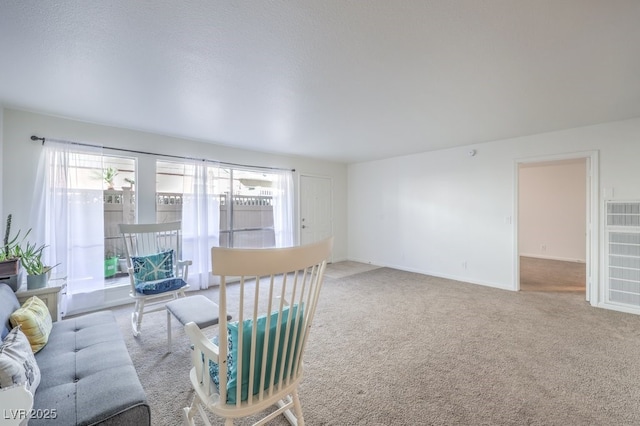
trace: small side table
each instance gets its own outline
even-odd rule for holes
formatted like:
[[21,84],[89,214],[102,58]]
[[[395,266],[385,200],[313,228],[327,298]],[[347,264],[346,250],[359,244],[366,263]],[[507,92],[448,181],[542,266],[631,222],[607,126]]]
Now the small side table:
[[33,296],[36,296],[42,300],[48,308],[53,322],[55,322],[61,319],[59,307],[59,294],[65,284],[60,284],[58,280],[50,280],[47,286],[39,289],[27,290],[26,284],[23,284],[16,293],[17,298],[21,304],[29,298]]

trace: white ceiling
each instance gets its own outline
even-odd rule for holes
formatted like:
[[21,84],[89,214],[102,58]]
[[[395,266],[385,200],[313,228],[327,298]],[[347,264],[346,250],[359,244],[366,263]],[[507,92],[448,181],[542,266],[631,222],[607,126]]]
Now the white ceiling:
[[0,103],[7,106],[82,120],[256,150],[352,162],[394,156],[640,116],[640,0],[372,0],[362,1],[328,0],[304,1],[146,0],[74,1],[0,0]]

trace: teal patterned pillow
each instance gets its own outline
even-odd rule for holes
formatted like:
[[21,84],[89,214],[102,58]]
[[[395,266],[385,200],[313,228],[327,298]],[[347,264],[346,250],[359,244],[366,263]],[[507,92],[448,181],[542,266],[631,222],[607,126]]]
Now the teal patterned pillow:
[[[209,372],[214,383],[219,392],[219,365],[213,361],[209,359]],[[233,359],[232,355],[233,347],[233,343],[231,339],[227,339],[228,343],[227,362],[227,381],[231,378],[230,372],[233,367]],[[219,346],[219,336],[214,336],[211,340],[214,345]]]
[[171,291],[177,290],[187,285],[182,278],[172,278],[164,279],[152,281],[140,281],[135,284],[136,292],[147,295],[158,294],[166,292]]
[[131,257],[131,260],[134,272],[134,276],[136,283],[140,282],[155,281],[174,277],[173,264],[174,251],[172,249],[158,253],[145,256],[139,256]]

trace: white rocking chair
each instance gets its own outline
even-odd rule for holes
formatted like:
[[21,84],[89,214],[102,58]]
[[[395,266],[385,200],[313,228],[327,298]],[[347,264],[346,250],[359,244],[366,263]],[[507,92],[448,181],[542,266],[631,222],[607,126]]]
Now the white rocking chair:
[[124,238],[131,289],[129,294],[135,301],[134,311],[131,316],[132,331],[135,337],[139,336],[144,314],[160,311],[164,311],[166,302],[185,296],[184,292],[187,287],[188,267],[193,263],[189,260],[181,260],[181,221],[155,224],[119,224],[120,230]]
[[[302,379],[304,352],[322,284],[326,264],[331,254],[333,238],[317,243],[298,247],[271,249],[230,249],[213,247],[212,252],[212,274],[221,276],[219,295],[219,335],[209,340],[194,323],[187,323],[184,328],[193,345],[190,379],[195,392],[191,406],[184,408],[185,424],[194,426],[194,415],[198,412],[206,425],[211,425],[206,410],[225,419],[225,425],[232,425],[235,418],[252,416],[274,405],[279,407],[253,425],[261,425],[282,414],[294,425],[305,425],[297,388]],[[227,315],[231,315],[239,321],[227,322]]]

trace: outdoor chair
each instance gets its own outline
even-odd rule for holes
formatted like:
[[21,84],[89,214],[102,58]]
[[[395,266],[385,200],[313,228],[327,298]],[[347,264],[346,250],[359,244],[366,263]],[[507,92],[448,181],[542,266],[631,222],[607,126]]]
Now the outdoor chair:
[[131,286],[130,295],[135,302],[134,310],[131,316],[132,331],[134,336],[139,336],[144,315],[151,312],[164,311],[166,302],[185,296],[184,292],[187,288],[188,268],[192,261],[181,259],[181,222],[174,222],[151,224],[123,224],[119,225],[125,244],[129,277]]
[[[267,249],[234,249],[213,247],[212,252],[212,272],[221,277],[219,292],[219,326],[218,335],[209,340],[194,322],[186,323],[185,329],[193,347],[190,378],[195,394],[191,406],[184,408],[185,425],[195,425],[194,416],[199,413],[204,423],[211,426],[207,411],[225,419],[225,425],[232,425],[234,419],[259,414],[275,404],[278,408],[253,425],[261,425],[283,414],[292,425],[304,425],[303,413],[298,395],[298,388],[303,376],[303,357],[322,284],[327,261],[330,257],[333,239],[329,238],[318,243],[298,247]],[[237,321],[227,321],[227,315],[232,315]]]

